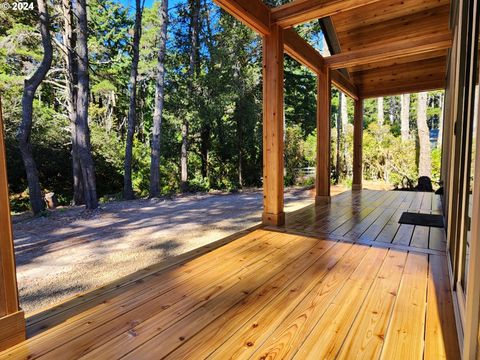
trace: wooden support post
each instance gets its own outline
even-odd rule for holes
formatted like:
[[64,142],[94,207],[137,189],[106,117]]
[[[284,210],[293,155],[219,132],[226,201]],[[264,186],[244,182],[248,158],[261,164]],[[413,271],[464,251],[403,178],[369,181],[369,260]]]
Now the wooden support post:
[[4,138],[4,128],[0,101],[0,351],[5,349],[25,340],[25,320],[23,311],[19,309],[15,262],[10,212],[6,167],[6,158]]
[[323,66],[321,71],[317,73],[317,152],[316,157],[317,161],[316,172],[316,195],[315,200],[316,204],[324,204],[330,202],[330,130],[330,112],[331,88],[330,71],[328,66]]
[[361,98],[355,101],[354,118],[354,134],[353,157],[353,177],[352,190],[362,190],[363,166],[362,152],[363,132],[363,99]]
[[267,225],[283,225],[285,221],[284,204],[284,138],[283,87],[284,68],[283,66],[284,56],[283,29],[276,25],[273,25],[270,34],[264,36],[263,41],[263,176],[264,204],[263,223]]

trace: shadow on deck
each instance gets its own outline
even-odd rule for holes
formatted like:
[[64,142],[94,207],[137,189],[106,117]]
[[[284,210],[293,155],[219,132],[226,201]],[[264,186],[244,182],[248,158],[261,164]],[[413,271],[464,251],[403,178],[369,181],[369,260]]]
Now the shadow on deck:
[[257,359],[290,358],[300,359],[343,358],[434,359],[459,359],[459,354],[447,268],[443,233],[439,235],[429,229],[403,228],[397,224],[397,214],[405,209],[437,212],[439,208],[438,200],[432,194],[364,191],[344,193],[333,198],[331,205],[307,207],[289,215],[284,229],[257,228],[245,231],[155,267],[149,268],[65,303],[28,319],[30,339],[0,355],[9,358],[100,358],[155,359],[252,358]]

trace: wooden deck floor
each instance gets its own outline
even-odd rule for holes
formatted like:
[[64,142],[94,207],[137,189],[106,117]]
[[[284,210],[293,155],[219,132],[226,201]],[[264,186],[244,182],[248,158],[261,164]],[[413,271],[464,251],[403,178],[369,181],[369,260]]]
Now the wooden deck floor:
[[[0,358],[91,359],[227,359],[232,358],[251,359],[350,359],[354,358],[375,359],[459,359],[454,317],[445,256],[442,251],[416,248],[398,249],[394,244],[377,246],[377,240],[367,244],[335,239],[331,240],[265,229],[258,229],[246,233],[218,248],[207,253],[171,266],[167,269],[150,269],[141,276],[97,291],[29,321],[32,338],[7,352],[0,354]],[[346,231],[347,225],[341,231],[359,234],[359,238],[376,223],[375,232],[381,233],[386,226],[393,227],[382,211],[371,224]],[[376,194],[366,192],[360,195],[360,201],[385,205],[389,193]],[[332,202],[331,210],[343,208],[341,199],[346,202],[357,195],[344,194]],[[361,224],[368,216],[365,211],[355,224]],[[426,236],[431,239],[430,232],[418,232]]]
[[394,245],[398,248],[407,247],[435,250],[443,252],[446,248],[446,239],[443,229],[401,224],[397,223],[404,211],[424,213],[441,214],[441,204],[440,197],[432,193],[418,192],[384,191],[363,190],[355,192],[348,191],[332,197],[332,204],[320,206],[310,205],[286,216],[286,227],[287,231],[320,236],[325,238],[352,241],[368,244],[375,242]]

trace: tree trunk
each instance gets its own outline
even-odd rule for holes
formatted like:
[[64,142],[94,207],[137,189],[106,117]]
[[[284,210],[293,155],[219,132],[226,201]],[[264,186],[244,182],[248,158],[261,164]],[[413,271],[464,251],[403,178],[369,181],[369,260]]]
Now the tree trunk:
[[[237,147],[238,161],[237,166],[238,180],[239,188],[243,188],[243,178],[242,174],[243,170],[243,143],[244,139],[243,130],[243,120],[241,114],[237,114],[236,119],[236,125],[237,143]],[[243,100],[238,100],[241,101]]]
[[86,0],[77,0],[73,2],[74,6],[73,11],[78,23],[76,47],[77,69],[77,77],[78,81],[76,95],[76,113],[74,137],[74,151],[79,162],[83,183],[85,204],[87,209],[94,209],[98,207],[98,202],[96,188],[95,168],[91,152],[90,135],[88,121],[89,91],[89,77],[88,68],[89,64],[87,43],[88,29],[87,23]]
[[67,84],[66,88],[66,93],[68,116],[70,121],[71,127],[72,151],[71,149],[72,161],[73,191],[73,201],[74,205],[84,205],[85,201],[83,179],[78,153],[78,148],[76,145],[76,106],[77,72],[78,72],[76,55],[74,50],[76,46],[76,37],[74,27],[72,8],[72,4],[70,0],[62,0],[62,12],[64,23],[62,38],[63,36],[62,50],[61,52],[64,58],[65,69],[64,70]]
[[166,48],[168,24],[168,0],[163,0],[159,10],[161,26],[159,37],[159,44],[157,68],[157,74],[155,96],[155,108],[154,110],[151,149],[150,183],[150,196],[151,198],[160,196],[160,161],[161,139],[161,131],[163,115],[164,99],[164,86],[165,70],[164,63],[166,52]]
[[201,136],[201,142],[200,146],[201,158],[201,173],[203,179],[208,178],[208,156],[210,145],[210,128],[209,124],[204,124],[202,125]]
[[409,122],[410,100],[410,94],[405,94],[401,96],[401,137],[402,141],[407,141],[409,138]]
[[383,101],[383,97],[379,97],[378,99],[377,97],[377,121],[379,125],[383,125],[384,123],[384,112]]
[[29,78],[25,80],[22,101],[22,119],[18,131],[18,138],[20,151],[26,172],[29,191],[29,197],[32,210],[34,214],[38,214],[44,210],[45,206],[42,195],[39,179],[38,170],[33,156],[31,142],[31,134],[33,118],[33,102],[36,90],[45,77],[51,65],[53,57],[53,49],[49,27],[50,20],[46,3],[44,0],[38,0],[39,25],[44,53],[41,63],[33,75]]
[[396,96],[391,96],[389,99],[389,117],[390,125],[393,125],[395,118]]
[[188,191],[188,170],[187,166],[188,158],[188,139],[187,141],[188,135],[188,121],[185,120],[182,125],[182,134],[181,157],[181,191],[184,192]]
[[[439,98],[439,119],[438,130],[437,147],[440,148],[442,147],[443,128],[444,110],[444,93],[440,93]],[[477,100],[478,102],[478,98],[477,96]]]
[[133,52],[130,79],[130,93],[128,117],[128,126],[127,130],[125,154],[124,167],[124,181],[123,198],[126,200],[130,200],[134,198],[134,195],[132,183],[132,159],[133,145],[137,114],[136,111],[137,87],[138,66],[139,60],[139,46],[141,35],[141,26],[143,9],[141,4],[141,0],[136,0],[136,11],[133,41]]
[[[198,69],[198,47],[199,25],[199,20],[200,0],[190,0],[190,43],[189,66],[189,72],[190,84],[189,89],[191,101],[193,102],[194,96],[194,84],[196,77],[196,73]],[[181,191],[186,192],[188,189],[188,132],[189,126],[187,118],[185,116],[182,125],[182,135],[181,158]]]
[[418,168],[419,176],[426,176],[431,177],[431,154],[430,143],[429,130],[427,122],[427,92],[422,92],[418,94],[417,107],[417,122],[419,145],[419,164]]

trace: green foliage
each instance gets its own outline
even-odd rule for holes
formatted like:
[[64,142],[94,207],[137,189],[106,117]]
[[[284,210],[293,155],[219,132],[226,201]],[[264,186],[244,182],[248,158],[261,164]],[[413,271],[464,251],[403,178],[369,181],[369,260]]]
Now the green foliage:
[[364,133],[363,142],[364,177],[369,180],[381,180],[394,185],[399,185],[405,177],[414,181],[417,177],[417,171],[415,157],[411,155],[415,153],[415,142],[411,140],[404,142],[398,137],[392,134],[388,125],[379,126],[377,123],[371,123]]
[[439,182],[440,178],[441,170],[441,160],[442,150],[439,148],[435,148],[433,149],[432,150],[432,158],[431,156],[432,162],[432,181],[435,182]]
[[302,128],[298,125],[293,125],[285,128],[285,150],[284,148],[285,166],[286,172],[284,181],[286,186],[290,186],[295,184],[297,178],[299,173],[299,169],[305,165],[304,156],[304,139]]
[[[190,39],[189,2],[183,0],[171,7],[165,66],[166,75],[164,112],[162,127],[160,173],[161,193],[165,195],[179,191],[180,169],[181,125],[187,119],[189,124],[188,147],[189,191],[225,190],[233,191],[244,186],[262,186],[262,67],[261,40],[255,33],[213,4],[211,0],[201,2],[196,69],[194,79],[189,72]],[[117,199],[122,189],[125,140],[133,19],[134,12],[117,0],[91,0],[89,4],[90,105],[89,118],[92,147],[96,169],[98,192],[103,201]],[[38,15],[34,12],[7,12],[0,13],[0,81],[6,130],[9,181],[13,208],[18,211],[28,209],[28,197],[25,174],[15,137],[21,115],[21,101],[24,79],[32,73],[43,55],[37,25]],[[55,47],[53,67],[37,92],[34,108],[32,142],[43,191],[55,191],[62,204],[68,204],[72,197],[71,142],[65,88],[64,55]],[[285,185],[312,185],[313,177],[301,177],[298,169],[316,166],[316,76],[292,58],[285,56]],[[402,143],[400,139],[400,100],[399,96],[384,98],[385,127],[377,126],[377,99],[366,99],[364,105],[364,142],[365,178],[385,180],[398,185],[404,176],[416,179],[415,142]],[[151,7],[144,8],[138,82],[137,125],[133,151],[133,185],[136,196],[148,197],[150,162],[150,135],[152,126],[160,24],[158,14],[160,2],[156,1]],[[351,167],[353,143],[353,101],[347,102],[348,126],[339,140],[335,128],[339,105],[339,92],[335,87],[332,91],[331,114],[331,165],[336,166],[336,141],[341,141],[343,164],[339,179],[348,184],[351,180]],[[322,35],[317,21],[296,27],[297,31],[316,48],[320,47]],[[431,130],[438,127],[441,92],[430,92],[428,119]],[[51,3],[53,37],[60,42],[62,18],[59,3]],[[416,130],[416,96],[412,95],[410,107],[411,132]],[[432,153],[434,180],[438,175],[440,151]],[[277,5],[287,0],[270,0],[269,5]]]
[[307,136],[305,141],[304,144],[304,153],[306,164],[306,165],[311,167],[315,166],[316,162],[317,133],[316,128],[312,133]]

